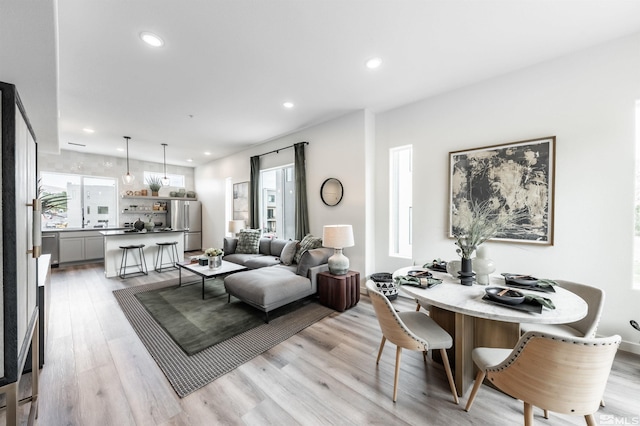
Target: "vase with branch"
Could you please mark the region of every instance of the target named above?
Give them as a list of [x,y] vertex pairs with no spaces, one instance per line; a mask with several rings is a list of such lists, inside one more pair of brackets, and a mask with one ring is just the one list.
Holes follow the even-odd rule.
[[461,269],[459,274],[463,285],[472,285],[474,278],[472,270],[472,255],[480,245],[504,231],[515,226],[524,218],[523,214],[515,212],[505,212],[496,200],[491,199],[481,202],[469,202],[461,204],[453,217],[453,224],[455,243],[458,247],[456,251],[461,257]]

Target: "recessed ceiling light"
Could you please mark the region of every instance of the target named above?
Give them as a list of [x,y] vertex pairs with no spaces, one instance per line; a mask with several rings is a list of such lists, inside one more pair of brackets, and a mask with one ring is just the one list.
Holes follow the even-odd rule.
[[205,153],[203,154],[208,156],[212,154],[209,152],[203,152]]
[[366,64],[367,68],[372,69],[378,68],[381,64],[382,63],[382,59],[378,57],[375,57],[368,60],[367,60]]
[[190,162],[194,161],[192,160],[194,159],[189,158],[185,161]]
[[117,148],[117,151],[124,152],[124,148]]
[[91,133],[89,134],[95,133],[95,130],[90,128],[83,128],[82,130],[86,133]]
[[294,107],[294,104],[291,102],[284,102],[283,105],[285,108],[290,109]]
[[148,32],[141,32],[140,37],[144,42],[153,47],[159,47],[163,46],[164,43],[162,39],[158,36],[152,33]]

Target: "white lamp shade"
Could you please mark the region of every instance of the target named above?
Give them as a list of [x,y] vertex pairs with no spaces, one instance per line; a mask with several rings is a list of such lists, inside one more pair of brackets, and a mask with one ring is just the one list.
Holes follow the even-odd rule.
[[354,246],[354,239],[352,225],[327,225],[323,227],[323,246],[333,248],[341,248]]
[[238,234],[241,230],[245,228],[245,221],[243,220],[231,220],[228,225],[229,231],[230,232],[234,234]]

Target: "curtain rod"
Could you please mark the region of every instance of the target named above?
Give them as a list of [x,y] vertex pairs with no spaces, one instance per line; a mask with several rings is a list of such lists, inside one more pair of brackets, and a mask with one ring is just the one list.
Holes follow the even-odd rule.
[[[258,157],[259,157],[274,153],[279,153],[279,151],[291,148],[295,146],[295,144],[293,145],[282,148],[270,151],[269,152],[258,155]],[[306,141],[303,142],[299,142],[304,144],[307,145],[310,143]]]

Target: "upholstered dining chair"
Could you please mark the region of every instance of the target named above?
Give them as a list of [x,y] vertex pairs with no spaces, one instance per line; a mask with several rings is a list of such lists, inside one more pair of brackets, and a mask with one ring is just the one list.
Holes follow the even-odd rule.
[[533,331],[523,335],[514,349],[475,348],[472,353],[473,359],[479,370],[465,410],[469,411],[485,377],[501,391],[524,402],[524,426],[533,425],[533,406],[559,413],[584,416],[588,426],[596,426],[593,414],[598,410],[621,338],[617,335],[604,338],[587,338],[569,337]]
[[600,288],[568,281],[556,280],[559,286],[576,294],[586,301],[588,307],[588,311],[585,317],[575,322],[567,324],[534,324],[522,323],[520,327],[522,334],[531,331],[538,331],[567,336],[591,338],[589,337],[595,337],[597,328],[603,309],[605,297],[604,291]]
[[427,353],[430,349],[439,349],[441,354],[444,366],[454,400],[457,405],[459,402],[446,350],[452,347],[452,337],[425,313],[416,311],[402,312],[397,312],[386,297],[378,290],[373,282],[369,280],[366,285],[371,300],[383,335],[380,345],[376,363],[379,363],[387,339],[397,346],[396,353],[393,399],[396,403],[402,348],[423,352],[423,357],[426,363]]

